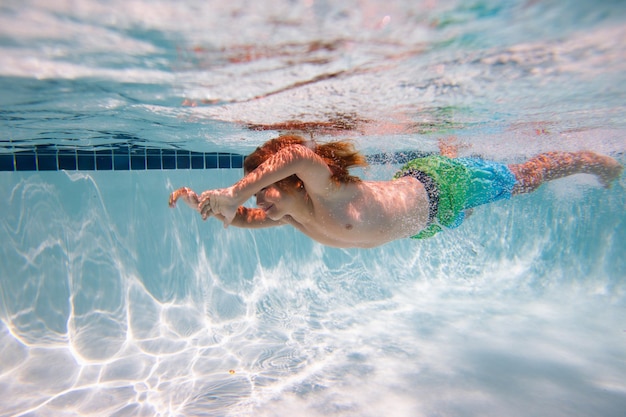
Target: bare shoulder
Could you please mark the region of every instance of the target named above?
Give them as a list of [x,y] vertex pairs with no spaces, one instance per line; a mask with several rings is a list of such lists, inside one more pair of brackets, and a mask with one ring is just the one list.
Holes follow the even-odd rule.
[[329,191],[332,184],[332,173],[330,169],[323,159],[314,152],[306,147],[301,145],[293,145],[286,149],[287,153],[286,157],[293,158],[298,160],[296,174],[304,183],[307,190],[310,194],[325,194]]

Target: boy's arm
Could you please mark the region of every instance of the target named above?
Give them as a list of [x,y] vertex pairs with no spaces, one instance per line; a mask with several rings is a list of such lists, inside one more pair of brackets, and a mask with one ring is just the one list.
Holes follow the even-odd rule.
[[204,219],[212,214],[222,214],[226,225],[233,220],[239,206],[262,189],[294,174],[302,180],[309,194],[321,194],[330,190],[331,178],[331,171],[327,164],[311,150],[301,145],[294,145],[282,149],[268,159],[253,171],[229,188],[205,191],[200,197],[198,208]]
[[280,150],[231,187],[236,198],[246,201],[260,190],[290,176],[295,174],[303,181],[308,192],[317,194],[328,187],[332,174],[330,169],[324,160],[307,147],[300,145],[293,145]]
[[[242,228],[263,228],[283,225],[287,223],[280,220],[273,220],[267,217],[265,211],[259,208],[248,208],[243,206],[239,206],[236,213],[230,225]],[[224,216],[220,214],[212,214],[220,221],[224,222]]]
[[[287,224],[282,220],[277,221],[267,218],[265,211],[261,209],[255,209],[240,206],[237,210],[236,214],[231,224],[234,226],[244,228],[259,228],[277,226]],[[199,211],[198,207],[199,199],[198,195],[192,190],[186,187],[183,187],[171,193],[169,200],[170,207],[174,208],[179,198],[181,199],[194,210]],[[219,221],[224,221],[224,216],[220,214],[216,214],[210,213],[207,217],[214,215]]]

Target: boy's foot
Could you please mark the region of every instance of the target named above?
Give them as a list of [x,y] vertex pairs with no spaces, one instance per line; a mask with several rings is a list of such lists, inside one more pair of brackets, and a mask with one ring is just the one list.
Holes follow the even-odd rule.
[[459,150],[467,149],[471,146],[461,143],[460,145],[457,137],[453,136],[439,139],[438,143],[439,151],[441,155],[453,159],[458,157]]
[[438,141],[438,145],[439,149],[441,155],[450,158],[458,158],[458,145],[456,137],[452,136],[452,137],[443,138]]
[[611,157],[597,154],[593,154],[593,156],[590,156],[589,169],[590,173],[594,174],[605,188],[610,188],[612,184],[622,173],[624,169],[623,165],[613,158]]

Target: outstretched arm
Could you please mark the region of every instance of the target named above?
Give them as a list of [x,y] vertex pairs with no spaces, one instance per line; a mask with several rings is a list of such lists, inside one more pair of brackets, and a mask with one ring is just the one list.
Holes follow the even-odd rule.
[[[282,221],[275,221],[267,218],[265,211],[261,209],[254,209],[241,206],[237,208],[236,214],[231,223],[233,226],[245,228],[259,228],[276,226],[281,225],[286,223]],[[169,207],[175,208],[178,200],[181,199],[194,210],[200,211],[199,206],[200,197],[192,190],[186,187],[183,187],[171,193],[169,199]],[[204,219],[212,215],[221,221],[224,221],[224,215],[209,212]]]
[[212,214],[221,214],[224,218],[225,225],[229,224],[234,218],[240,205],[262,189],[294,174],[301,179],[310,195],[319,195],[329,191],[331,182],[331,171],[325,162],[311,150],[301,145],[293,145],[282,149],[268,159],[258,167],[232,186],[228,188],[207,191],[201,194],[198,207],[204,219]]

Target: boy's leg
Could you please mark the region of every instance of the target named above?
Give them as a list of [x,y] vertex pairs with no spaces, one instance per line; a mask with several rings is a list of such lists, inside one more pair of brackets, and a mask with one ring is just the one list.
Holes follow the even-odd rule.
[[458,148],[457,141],[455,137],[449,137],[447,138],[438,140],[438,145],[440,154],[449,158],[458,158]]
[[454,159],[458,157],[458,153],[459,149],[466,149],[470,146],[462,143],[460,144],[455,136],[452,136],[444,138],[438,140],[438,146],[440,154],[449,158]]
[[545,182],[580,173],[594,174],[606,188],[623,172],[623,166],[613,158],[588,151],[579,152],[548,152],[532,158],[525,163],[508,165],[510,169],[517,179],[517,183],[513,190],[513,194],[518,194],[532,192]]

